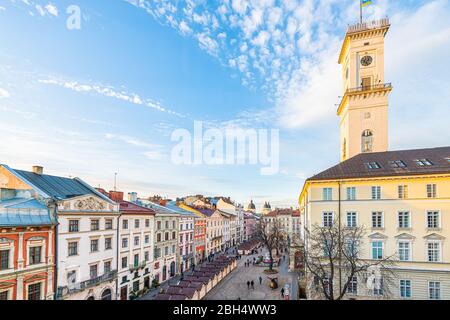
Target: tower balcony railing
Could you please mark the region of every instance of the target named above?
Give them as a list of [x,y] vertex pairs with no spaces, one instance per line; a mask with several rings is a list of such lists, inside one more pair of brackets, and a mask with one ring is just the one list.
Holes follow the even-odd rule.
[[375,90],[392,89],[392,83],[385,83],[383,84],[367,85],[354,88],[347,89],[346,94],[349,94],[363,92]]
[[347,31],[347,33],[354,33],[368,30],[381,28],[390,26],[390,21],[388,17],[381,19],[367,22],[359,23],[353,25],[349,25]]

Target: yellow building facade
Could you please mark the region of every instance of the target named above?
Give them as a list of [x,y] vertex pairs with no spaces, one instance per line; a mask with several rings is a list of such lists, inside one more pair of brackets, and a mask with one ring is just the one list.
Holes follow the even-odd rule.
[[[374,260],[392,257],[395,278],[388,289],[390,299],[450,299],[450,147],[400,151],[388,151],[388,96],[392,89],[392,85],[384,83],[384,38],[389,28],[389,20],[384,20],[350,26],[341,51],[339,62],[343,67],[344,96],[338,111],[340,122],[341,163],[305,181],[299,200],[303,228],[310,230],[315,226],[325,226],[332,221],[340,221],[343,227],[363,227],[366,233],[362,242],[358,244],[361,259]],[[388,298],[385,294],[368,289],[367,278],[356,279],[355,289],[346,298],[379,299]],[[308,247],[308,233],[303,231],[306,251]]]

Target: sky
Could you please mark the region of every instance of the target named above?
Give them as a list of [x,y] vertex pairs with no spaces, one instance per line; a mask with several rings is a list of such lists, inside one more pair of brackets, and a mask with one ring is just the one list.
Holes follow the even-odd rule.
[[[339,135],[336,108],[342,88],[338,55],[347,26],[359,20],[358,0],[190,0],[180,1],[144,0],[0,0],[0,162],[19,169],[30,169],[32,165],[43,165],[45,173],[81,178],[94,186],[112,190],[117,171],[117,188],[125,192],[136,191],[142,197],[156,194],[171,198],[193,194],[228,196],[246,206],[251,198],[260,207],[267,200],[275,207],[297,206],[297,199],[305,179],[339,162]],[[448,146],[450,141],[449,119],[450,83],[450,0],[374,0],[372,5],[364,9],[364,18],[368,20],[390,16],[392,26],[386,38],[386,80],[395,86],[390,98],[389,131],[391,150]],[[261,166],[247,163],[243,165],[176,165],[171,160],[171,151],[176,143],[170,138],[175,129],[193,130],[195,121],[201,121],[209,128],[278,129],[280,137],[279,172],[274,175],[261,175]],[[68,28],[68,20],[74,17],[73,5],[80,10],[80,28]]]

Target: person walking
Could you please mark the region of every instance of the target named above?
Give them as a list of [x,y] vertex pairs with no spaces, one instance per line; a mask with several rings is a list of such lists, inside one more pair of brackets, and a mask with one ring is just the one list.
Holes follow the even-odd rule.
[[262,284],[262,280],[263,280],[261,276],[259,276],[259,282],[261,286]]
[[284,293],[285,291],[283,287],[281,290],[281,298],[284,299]]
[[247,281],[247,285],[249,291],[250,288],[250,281]]
[[251,284],[251,288],[254,289],[254,282],[252,279]]

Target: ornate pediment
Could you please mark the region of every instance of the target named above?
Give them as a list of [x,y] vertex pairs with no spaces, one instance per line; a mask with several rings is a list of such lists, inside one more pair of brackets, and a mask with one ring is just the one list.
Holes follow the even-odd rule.
[[113,204],[103,200],[95,196],[82,196],[84,197],[79,197],[72,199],[59,203],[59,210],[70,211],[90,211],[88,212],[97,211],[101,212],[108,211],[116,211],[116,206]]
[[403,233],[401,234],[396,236],[395,238],[398,240],[414,240],[415,238],[415,237],[407,233]]
[[424,239],[429,240],[444,240],[445,238],[445,237],[440,235],[436,233],[432,233],[432,234],[425,236]]
[[377,232],[375,233],[374,233],[370,235],[369,236],[370,239],[378,239],[383,240],[388,238],[387,236],[381,233]]
[[88,197],[88,198],[76,200],[75,203],[75,208],[76,210],[85,211],[103,211],[107,209],[105,202],[103,202],[94,197]]

